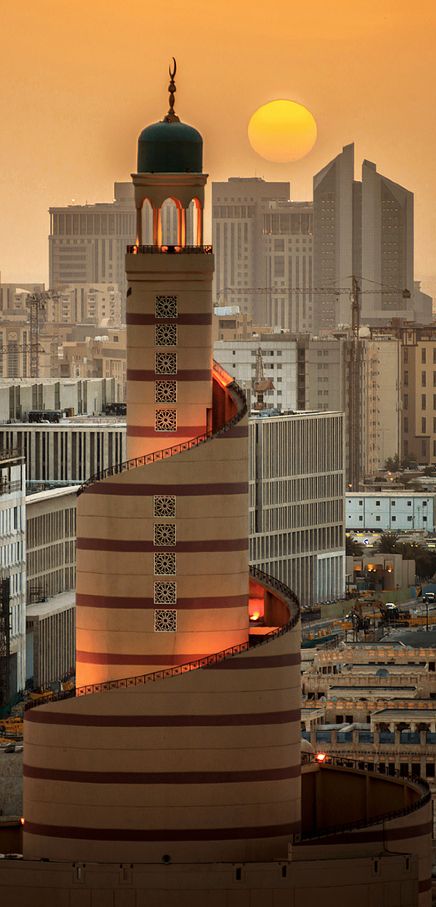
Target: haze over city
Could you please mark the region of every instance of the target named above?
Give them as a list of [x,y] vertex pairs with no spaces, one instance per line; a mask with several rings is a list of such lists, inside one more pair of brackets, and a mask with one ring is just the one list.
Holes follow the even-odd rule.
[[[48,206],[111,200],[114,180],[129,180],[134,158],[138,121],[161,119],[165,77],[161,64],[174,54],[178,60],[177,106],[184,122],[195,122],[205,137],[205,170],[216,180],[238,175],[290,180],[293,199],[312,198],[312,176],[347,143],[356,141],[356,171],[363,157],[377,162],[378,169],[415,193],[415,273],[430,291],[434,285],[436,255],[432,238],[436,227],[436,180],[433,165],[436,124],[433,94],[435,5],[429,0],[420,0],[412,6],[405,0],[310,1],[300,6],[280,0],[271,6],[265,2],[206,5],[196,0],[179,0],[153,8],[134,0],[126,7],[113,0],[69,3],[40,0],[30,5],[3,4],[0,23],[5,36],[0,63],[1,80],[0,111],[3,138],[0,148],[0,269],[3,280],[47,280]],[[319,137],[311,154],[292,164],[272,164],[257,156],[248,143],[247,127],[250,116],[263,102],[282,97],[301,102],[315,115]]]

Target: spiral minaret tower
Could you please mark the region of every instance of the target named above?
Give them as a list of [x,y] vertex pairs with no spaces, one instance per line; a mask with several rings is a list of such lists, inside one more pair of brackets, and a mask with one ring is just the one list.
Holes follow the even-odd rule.
[[[24,852],[27,858],[153,862],[229,860],[287,858],[289,842],[300,830],[300,696],[298,602],[285,586],[248,567],[248,425],[245,398],[233,380],[211,358],[213,250],[203,242],[204,186],[201,135],[174,114],[174,72],[171,77],[169,112],[162,122],[146,127],[139,138],[137,173],[133,174],[138,236],[126,255],[128,351],[127,394],[128,461],[118,468],[90,479],[78,500],[76,689],[74,697],[31,710],[26,715]],[[177,241],[167,242],[162,212],[168,198],[176,208]],[[144,205],[149,206],[152,236],[145,237]],[[192,241],[187,244],[187,210],[194,225]]]

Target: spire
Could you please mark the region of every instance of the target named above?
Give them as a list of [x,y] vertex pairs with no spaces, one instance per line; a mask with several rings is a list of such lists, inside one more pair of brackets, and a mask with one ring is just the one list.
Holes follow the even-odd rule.
[[170,82],[168,87],[169,95],[169,107],[167,115],[164,117],[164,121],[170,123],[175,122],[179,122],[179,118],[174,111],[175,99],[176,85],[174,81],[177,69],[177,65],[174,56],[172,59],[173,63],[169,66],[169,70]]

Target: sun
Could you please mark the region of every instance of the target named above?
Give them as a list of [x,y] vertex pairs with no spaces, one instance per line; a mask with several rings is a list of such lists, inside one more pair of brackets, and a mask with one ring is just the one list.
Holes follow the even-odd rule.
[[251,146],[262,158],[273,162],[282,163],[299,160],[308,154],[315,144],[317,137],[317,128],[315,119],[306,107],[294,101],[283,99],[268,102],[257,109],[251,117],[248,126],[248,135]]

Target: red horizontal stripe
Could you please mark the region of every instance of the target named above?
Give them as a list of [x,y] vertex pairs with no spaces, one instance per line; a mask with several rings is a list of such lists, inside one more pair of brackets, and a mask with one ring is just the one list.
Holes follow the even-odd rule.
[[157,374],[154,370],[149,370],[127,369],[127,381],[147,381],[166,380],[189,381],[212,381],[212,369],[182,369],[178,370],[176,375]]
[[87,488],[87,493],[127,496],[147,496],[163,494],[174,494],[178,496],[190,496],[248,494],[248,482],[233,483],[229,482],[202,484],[166,484],[162,485],[118,482],[97,482]]
[[209,665],[208,669],[230,669],[275,668],[295,666],[301,664],[301,655],[299,651],[294,653],[287,653],[282,655],[270,656],[266,655],[262,656],[255,656],[235,657]]
[[170,666],[186,664],[190,662],[209,657],[211,653],[186,654],[172,655],[164,653],[148,656],[141,654],[131,655],[122,653],[118,654],[114,653],[97,653],[80,651],[76,651],[76,661],[83,664],[120,665],[142,665],[146,666],[159,665],[165,665]]
[[[136,610],[155,609],[155,604],[152,597],[129,597],[94,595],[82,593],[76,593],[76,606],[104,608],[116,608]],[[247,607],[248,599],[247,595],[240,595],[236,596],[177,598],[177,610],[196,610]]]
[[76,783],[105,784],[136,784],[155,785],[168,784],[195,785],[199,784],[244,783],[282,781],[299,777],[301,769],[299,764],[283,768],[228,771],[161,772],[127,771],[102,771],[74,770],[46,768],[23,764],[23,775],[29,778],[48,781],[56,781]]
[[127,435],[131,437],[149,437],[158,438],[163,441],[166,438],[170,439],[175,437],[194,438],[206,433],[206,423],[199,426],[179,426],[176,430],[172,431],[161,432],[150,426],[133,425],[129,424],[127,427]]
[[300,822],[294,822],[277,825],[220,828],[184,829],[133,829],[99,828],[50,825],[25,821],[23,833],[51,837],[103,841],[158,842],[189,841],[207,841],[253,839],[277,837],[288,837],[300,831]]
[[[144,553],[158,550],[151,540],[126,540],[91,538],[77,538],[77,549],[82,550],[90,550],[132,553]],[[179,553],[188,553],[232,551],[236,551],[248,549],[248,538],[242,539],[227,539],[182,541],[178,542],[170,550]],[[161,546],[167,548],[169,546]]]
[[128,715],[76,714],[72,712],[65,713],[32,709],[25,713],[25,720],[39,724],[61,725],[95,727],[115,727],[119,728],[142,727],[183,727],[216,727],[274,725],[289,724],[300,719],[300,709],[265,713],[237,714],[215,714],[199,715],[195,714],[181,715]]
[[190,325],[210,325],[212,322],[212,315],[210,312],[188,313],[181,313],[175,318],[158,319],[154,314],[149,314],[133,312],[126,313],[126,323],[132,325],[148,325],[163,324]]

